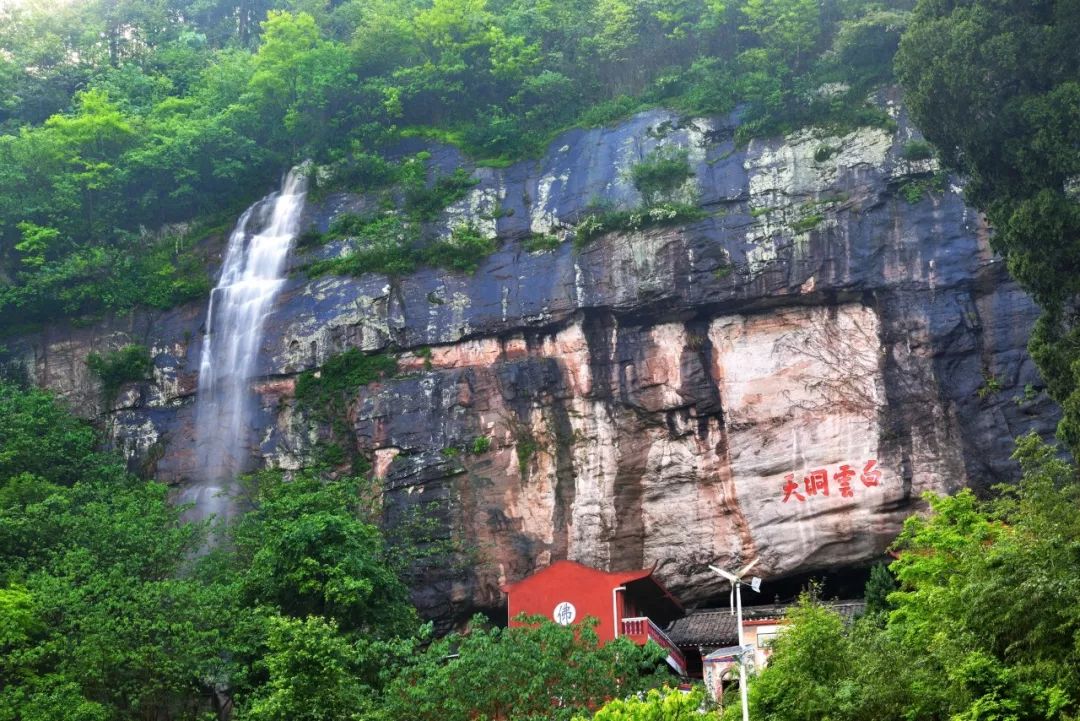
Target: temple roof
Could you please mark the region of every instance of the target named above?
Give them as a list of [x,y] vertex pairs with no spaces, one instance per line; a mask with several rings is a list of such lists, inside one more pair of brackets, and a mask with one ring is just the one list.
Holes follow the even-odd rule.
[[[720,609],[701,609],[689,611],[686,616],[671,623],[665,631],[672,642],[681,647],[720,646],[734,645],[738,643],[738,631],[735,617],[727,607]],[[743,606],[744,624],[749,621],[760,622],[770,620],[780,621],[794,604],[771,604],[756,606]],[[839,613],[846,623],[850,622],[865,611],[865,603],[860,600],[849,600],[824,604],[829,608]]]

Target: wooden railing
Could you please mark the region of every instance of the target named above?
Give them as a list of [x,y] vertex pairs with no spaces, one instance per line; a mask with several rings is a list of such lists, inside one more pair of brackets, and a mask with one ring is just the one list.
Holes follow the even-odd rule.
[[624,618],[621,623],[621,635],[629,638],[639,645],[644,645],[648,640],[652,640],[663,648],[668,654],[668,663],[680,674],[686,674],[686,660],[681,651],[652,620],[646,617]]

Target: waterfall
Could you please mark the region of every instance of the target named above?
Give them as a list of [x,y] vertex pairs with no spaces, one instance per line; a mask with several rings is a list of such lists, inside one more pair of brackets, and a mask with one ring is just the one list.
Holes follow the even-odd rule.
[[285,280],[284,268],[293,240],[298,231],[307,188],[306,168],[300,166],[289,171],[280,190],[257,202],[243,213],[230,237],[220,278],[210,297],[199,376],[195,436],[199,475],[183,494],[180,501],[195,504],[190,516],[196,519],[230,516],[232,508],[227,485],[240,473],[249,470],[253,444],[251,418],[254,405],[249,382],[255,373],[265,321]]

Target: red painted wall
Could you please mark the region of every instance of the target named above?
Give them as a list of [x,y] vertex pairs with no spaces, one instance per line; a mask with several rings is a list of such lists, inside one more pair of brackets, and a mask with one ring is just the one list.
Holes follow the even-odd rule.
[[[547,568],[504,588],[508,596],[508,616],[510,626],[519,625],[513,619],[521,613],[543,616],[552,620],[555,608],[560,602],[567,601],[573,604],[576,610],[575,625],[590,615],[599,619],[596,631],[602,643],[615,639],[613,616],[612,590],[629,581],[649,576],[651,571],[635,571],[610,573],[590,568],[572,561],[558,561]],[[618,592],[617,599],[619,619],[623,618],[623,592]]]

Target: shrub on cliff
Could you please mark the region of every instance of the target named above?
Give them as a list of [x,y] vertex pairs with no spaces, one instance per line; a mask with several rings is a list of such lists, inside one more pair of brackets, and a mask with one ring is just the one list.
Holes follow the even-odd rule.
[[673,194],[681,188],[694,174],[690,167],[687,150],[674,150],[662,147],[653,151],[630,168],[630,177],[635,187],[641,194],[646,204],[651,205],[661,200],[673,200]]
[[606,233],[618,231],[637,231],[652,227],[658,227],[689,222],[706,217],[707,212],[695,204],[664,202],[645,207],[629,210],[616,210],[603,206],[592,207],[578,222],[574,232],[574,245],[578,248],[583,248],[595,238]]
[[150,379],[153,366],[153,361],[147,348],[138,344],[129,344],[119,349],[101,354],[92,352],[88,355],[86,363],[102,382],[103,395],[107,404],[111,404],[121,386],[127,383]]
[[296,401],[304,408],[325,419],[333,419],[342,416],[352,396],[362,387],[397,371],[397,361],[394,356],[383,353],[368,354],[356,348],[329,357],[318,370],[304,372],[298,377],[295,393]]
[[483,260],[497,249],[497,243],[495,239],[484,234],[475,225],[460,225],[453,229],[449,238],[429,243],[421,252],[422,259],[428,264],[461,272],[470,273],[474,272]]

